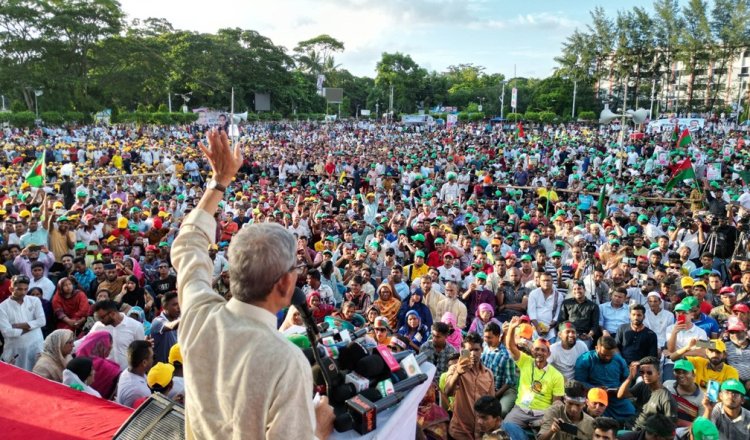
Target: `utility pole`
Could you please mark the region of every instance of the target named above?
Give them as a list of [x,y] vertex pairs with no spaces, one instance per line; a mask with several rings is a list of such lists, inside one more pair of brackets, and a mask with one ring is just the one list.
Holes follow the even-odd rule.
[[500,99],[501,106],[500,111],[500,118],[503,119],[504,109],[504,95],[506,82],[505,79],[502,83],[502,89]]
[[575,111],[576,105],[577,85],[577,81],[578,80],[574,79],[573,102],[572,100],[572,112],[571,117],[575,122]]
[[390,89],[389,108],[389,115],[388,113],[389,118],[392,118],[393,114],[393,106],[394,92],[394,88],[392,84]]
[[172,112],[171,90],[168,90],[168,109],[169,113],[173,113]]

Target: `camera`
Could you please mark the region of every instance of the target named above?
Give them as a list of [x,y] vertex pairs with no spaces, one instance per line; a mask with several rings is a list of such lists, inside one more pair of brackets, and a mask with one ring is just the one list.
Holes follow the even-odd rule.
[[693,224],[693,222],[688,219],[683,219],[685,220],[681,220],[679,224],[679,228],[686,229],[690,229]]

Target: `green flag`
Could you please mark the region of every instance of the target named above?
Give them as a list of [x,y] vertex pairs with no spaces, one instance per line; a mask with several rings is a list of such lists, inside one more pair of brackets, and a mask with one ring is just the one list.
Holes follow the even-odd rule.
[[677,141],[676,148],[684,148],[688,146],[692,141],[692,139],[688,129],[684,129],[681,134],[678,140]]
[[673,188],[678,184],[687,179],[695,179],[696,177],[690,158],[687,158],[682,161],[677,163],[674,167],[672,177],[665,185],[665,191],[669,191]]
[[36,159],[36,160],[29,171],[26,175],[26,182],[32,187],[39,188],[43,186],[46,178],[46,162],[45,164],[46,151],[44,151],[41,157]]

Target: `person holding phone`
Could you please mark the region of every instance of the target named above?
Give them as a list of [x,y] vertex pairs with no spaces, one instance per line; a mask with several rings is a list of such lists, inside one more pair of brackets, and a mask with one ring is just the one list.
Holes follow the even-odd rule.
[[721,384],[718,403],[711,402],[706,395],[702,402],[704,410],[703,416],[715,424],[719,431],[720,439],[737,440],[750,438],[750,412],[741,406],[746,394],[746,390],[742,383],[735,379],[729,379]]
[[594,430],[594,419],[583,411],[586,404],[586,391],[584,386],[579,382],[572,380],[565,383],[565,395],[563,399],[564,405],[552,405],[545,413],[542,419],[542,424],[539,431],[538,440],[561,440],[584,439],[592,438]]
[[469,333],[464,340],[458,362],[448,368],[445,391],[449,397],[455,397],[453,409],[453,416],[450,423],[449,432],[452,438],[456,440],[475,440],[479,427],[476,422],[476,413],[474,409],[474,403],[482,396],[492,395],[494,391],[494,380],[492,372],[481,363],[482,343],[482,337],[476,333]]

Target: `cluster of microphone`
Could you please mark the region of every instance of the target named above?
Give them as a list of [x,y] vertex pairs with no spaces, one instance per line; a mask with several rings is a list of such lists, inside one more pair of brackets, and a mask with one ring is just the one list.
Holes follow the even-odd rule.
[[292,302],[299,309],[306,326],[312,344],[312,348],[304,350],[312,366],[313,379],[316,392],[327,395],[336,415],[334,427],[339,432],[354,430],[361,434],[372,432],[377,428],[377,415],[397,405],[411,390],[427,380],[427,375],[422,372],[419,365],[427,360],[423,355],[415,355],[411,352],[392,353],[388,347],[376,344],[372,338],[366,336],[368,329],[364,328],[351,333],[345,330],[329,329],[324,323],[322,329],[315,323],[304,299],[304,294],[296,291]]

